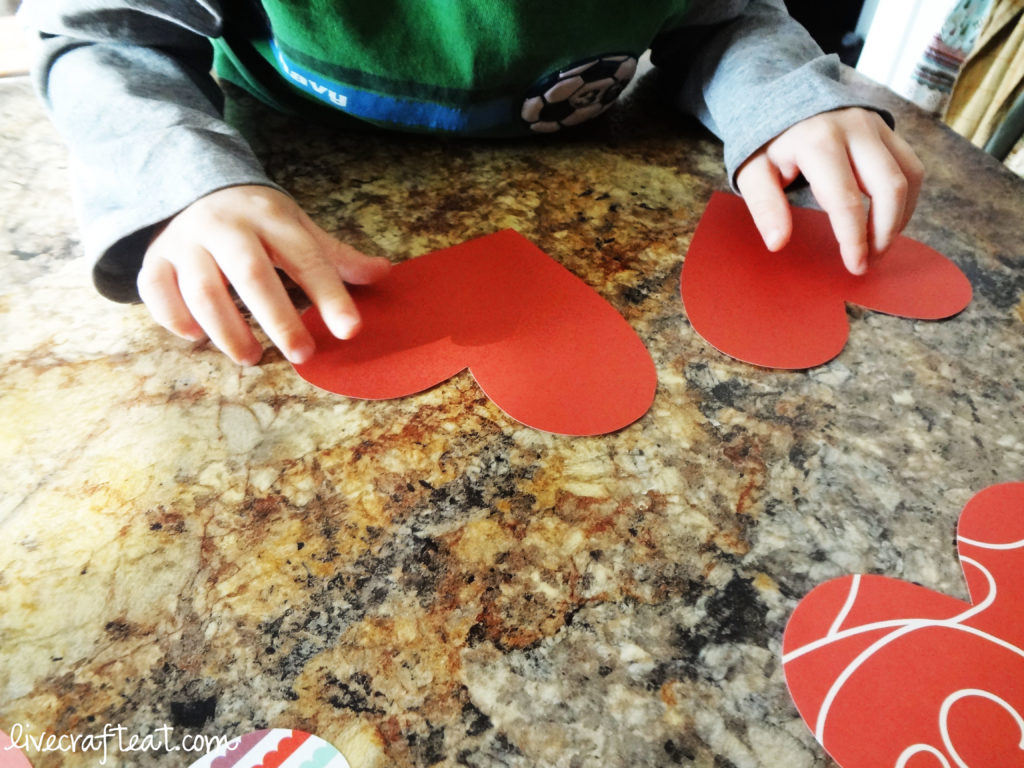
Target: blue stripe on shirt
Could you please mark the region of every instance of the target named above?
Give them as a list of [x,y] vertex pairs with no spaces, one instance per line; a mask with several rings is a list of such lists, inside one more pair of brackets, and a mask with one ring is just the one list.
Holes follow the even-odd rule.
[[296,64],[285,56],[275,41],[271,40],[270,45],[276,64],[287,81],[318,99],[346,113],[365,119],[424,129],[459,133],[491,130],[502,126],[517,127],[518,110],[509,99],[497,99],[464,108],[456,108],[432,102],[400,99],[359,89],[333,81]]

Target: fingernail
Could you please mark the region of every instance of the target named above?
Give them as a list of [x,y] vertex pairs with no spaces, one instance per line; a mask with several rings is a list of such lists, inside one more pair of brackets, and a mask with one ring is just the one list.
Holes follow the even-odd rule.
[[334,318],[331,324],[331,331],[337,338],[345,340],[352,338],[357,331],[360,324],[359,319],[353,318],[347,315],[342,315]]
[[782,232],[779,230],[772,230],[764,234],[764,241],[768,249],[772,251],[776,251],[782,246],[783,236]]
[[285,352],[286,358],[293,364],[297,365],[307,362],[312,356],[315,351],[313,345],[302,345]]

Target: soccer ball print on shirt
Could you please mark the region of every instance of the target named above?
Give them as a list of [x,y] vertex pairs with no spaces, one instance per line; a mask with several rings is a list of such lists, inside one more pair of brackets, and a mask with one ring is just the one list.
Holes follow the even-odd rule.
[[521,116],[535,132],[548,133],[592,119],[607,110],[623,91],[636,73],[638,59],[628,54],[602,56],[547,76],[532,88],[522,108]]

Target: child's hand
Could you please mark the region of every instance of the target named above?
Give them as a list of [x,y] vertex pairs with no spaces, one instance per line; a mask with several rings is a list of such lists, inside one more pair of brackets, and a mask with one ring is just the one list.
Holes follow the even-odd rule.
[[256,364],[263,353],[247,322],[243,319],[226,286],[230,283],[257,321],[290,361],[298,363],[307,360],[314,351],[314,341],[303,325],[274,267],[282,269],[300,286],[319,309],[328,327],[339,338],[350,338],[358,331],[359,315],[343,283],[368,284],[385,275],[391,264],[384,258],[370,258],[340,242],[318,227],[291,198],[266,186],[234,186],[211,193],[174,216],[148,247],[138,278],[139,294],[156,321],[174,334],[196,341],[205,334],[237,364]]
[[[763,147],[746,161],[737,174],[736,183],[768,248],[776,252],[788,242],[792,229],[792,220],[784,188],[802,172],[817,201],[829,216],[844,263],[851,273],[862,274],[867,270],[869,256],[883,253],[908,222],[914,210],[924,173],[923,166],[907,143],[895,134],[876,113],[857,108],[850,108],[820,114],[795,124]],[[865,207],[862,195],[870,199],[869,209]]]

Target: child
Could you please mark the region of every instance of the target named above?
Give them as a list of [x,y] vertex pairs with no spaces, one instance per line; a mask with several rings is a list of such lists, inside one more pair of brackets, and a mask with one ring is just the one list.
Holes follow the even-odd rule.
[[342,112],[388,128],[473,135],[534,135],[565,129],[604,112],[633,74],[638,55],[650,47],[653,62],[670,76],[678,106],[695,114],[724,141],[728,177],[743,195],[768,248],[778,250],[787,242],[792,226],[784,188],[801,173],[831,220],[845,264],[852,273],[864,273],[869,255],[883,252],[913,213],[922,176],[921,163],[878,112],[865,107],[840,85],[837,61],[823,55],[777,0],[593,0],[556,3],[526,0],[309,0],[26,0],[20,15],[42,36],[36,83],[71,151],[86,248],[100,292],[118,301],[143,300],[158,323],[188,340],[207,336],[237,363],[255,364],[263,351],[230,296],[229,283],[288,360],[301,363],[313,353],[313,344],[276,273],[279,267],[304,289],[336,337],[350,338],[360,321],[344,283],[371,283],[387,272],[387,260],[369,258],[325,233],[266,175],[243,139],[220,119],[221,96],[209,68],[279,108],[300,113]]

